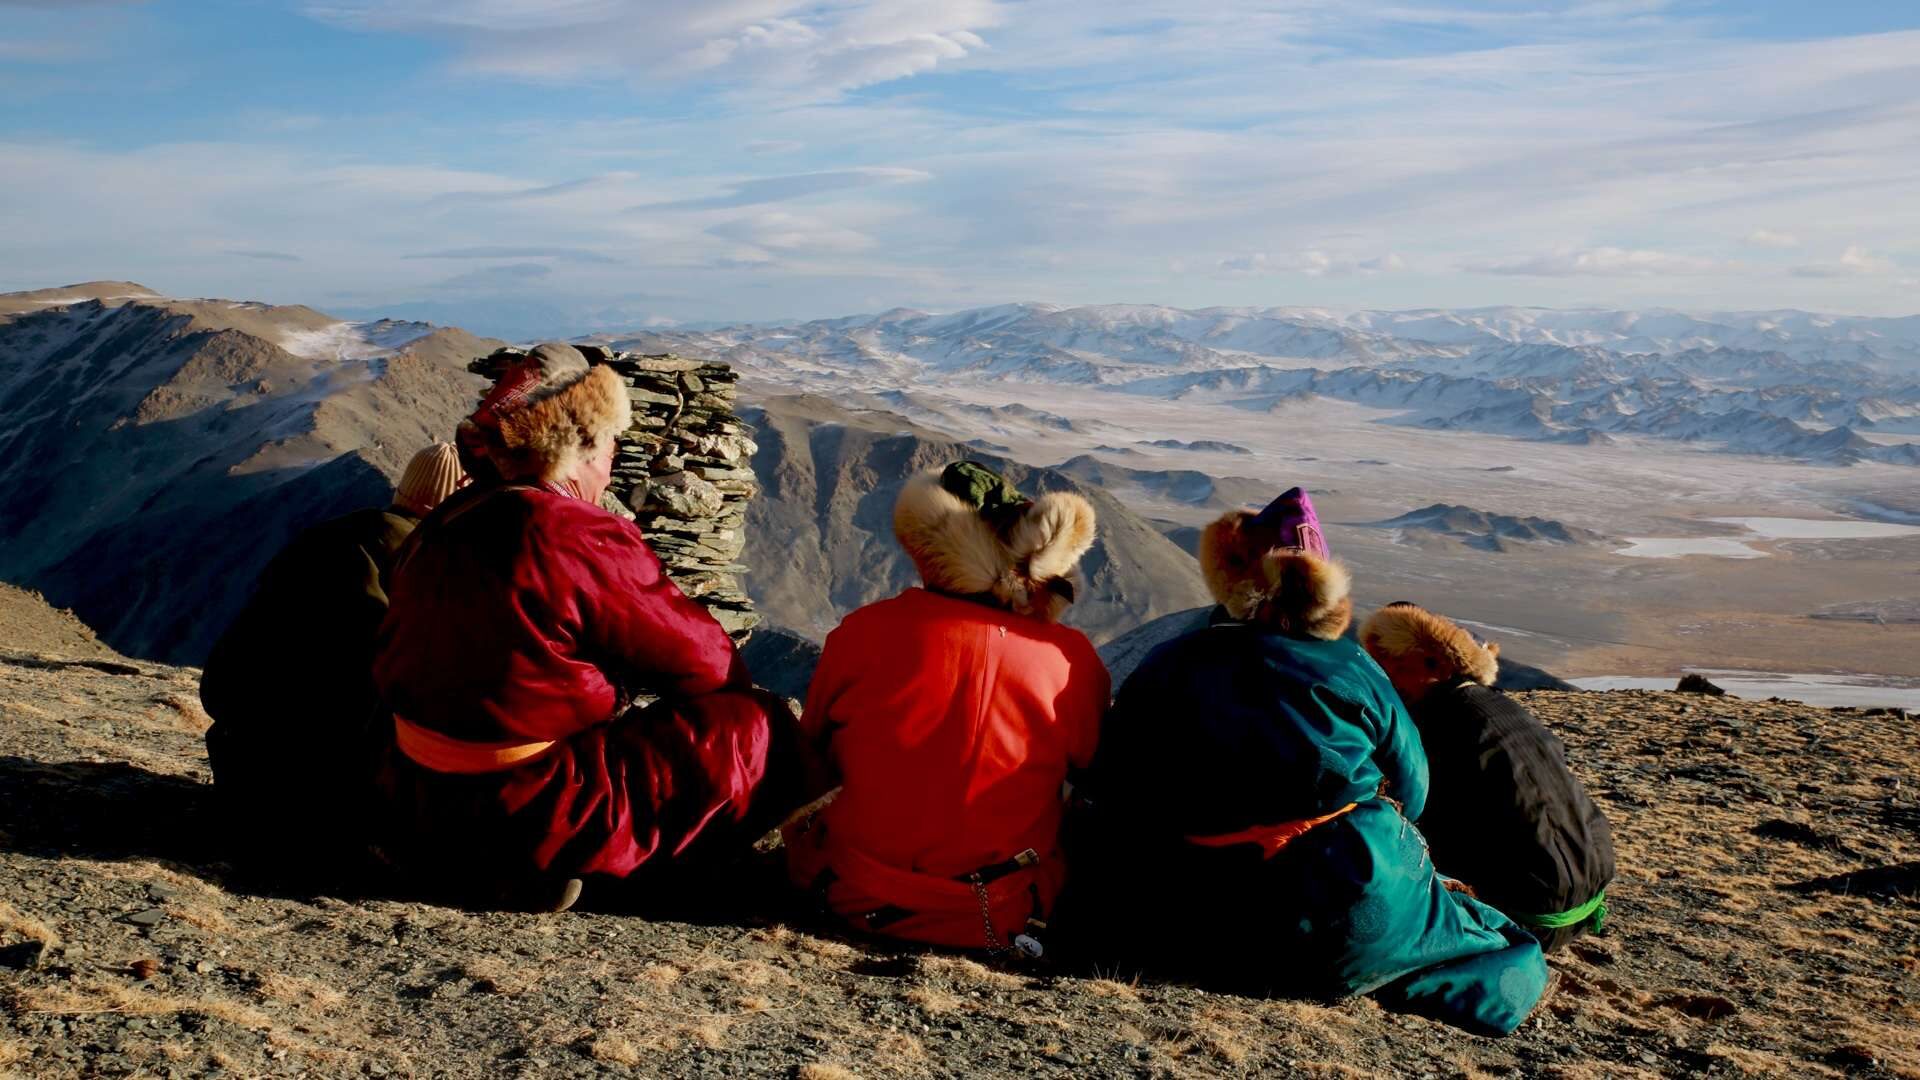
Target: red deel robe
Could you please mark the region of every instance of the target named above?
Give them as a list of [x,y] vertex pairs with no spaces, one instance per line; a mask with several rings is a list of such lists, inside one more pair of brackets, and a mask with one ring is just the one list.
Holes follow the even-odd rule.
[[1063,783],[1070,767],[1090,762],[1109,697],[1109,674],[1087,638],[1075,629],[917,588],[853,612],[827,639],[801,724],[838,769],[844,789],[791,844],[790,869],[802,887],[822,888],[829,906],[856,926],[898,937],[960,947],[987,947],[979,894],[957,878],[1034,851],[1038,862],[985,884],[997,947],[1005,947],[1031,917],[1044,917],[1064,883],[1066,868],[1059,846]]
[[[401,832],[442,860],[491,863],[494,872],[525,870],[626,876],[655,855],[680,853],[713,819],[744,820],[774,756],[791,752],[785,707],[752,687],[733,642],[706,610],[675,587],[634,524],[576,498],[547,489],[514,486],[461,493],[423,524],[394,572],[373,675],[393,713],[435,733],[475,743],[556,741],[558,745],[528,763],[480,776],[436,773],[394,751],[387,783]],[[623,711],[632,694],[644,691],[664,699],[646,710]]]

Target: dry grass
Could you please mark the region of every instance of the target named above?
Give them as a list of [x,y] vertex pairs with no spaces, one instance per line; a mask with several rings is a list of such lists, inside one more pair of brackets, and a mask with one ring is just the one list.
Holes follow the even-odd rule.
[[957,1011],[965,1005],[965,999],[935,987],[917,986],[906,990],[902,996],[930,1016],[936,1016]]
[[148,718],[166,726],[194,735],[203,735],[212,722],[195,696],[176,693],[162,693],[154,698],[154,704],[160,707],[148,712]]
[[645,966],[638,973],[638,981],[646,986],[659,991],[664,991],[677,984],[686,973],[682,968],[666,963],[653,963]]
[[917,1074],[924,1072],[928,1055],[924,1045],[918,1038],[899,1032],[888,1032],[881,1035],[876,1041],[874,1053],[874,1065],[883,1072]]
[[844,942],[808,935],[796,935],[794,940],[800,950],[826,960],[842,963],[849,962],[858,957],[858,951]]
[[796,1080],[861,1080],[859,1074],[844,1066],[831,1063],[816,1063],[803,1064],[795,1071]]
[[80,1016],[113,1013],[130,1016],[193,1014],[261,1032],[269,1032],[275,1028],[275,1021],[264,1013],[240,1002],[216,997],[190,998],[148,992],[106,980],[77,978],[66,988],[33,988],[16,991],[12,996],[13,1007],[24,1013],[48,1013],[65,1016]]
[[623,1034],[609,1033],[600,1036],[592,1041],[587,1048],[589,1055],[594,1059],[601,1062],[629,1067],[637,1066],[643,1059],[642,1049]]
[[486,991],[507,996],[517,996],[531,991],[540,984],[546,971],[541,965],[529,963],[511,964],[493,956],[480,956],[464,962],[460,968],[462,975]]
[[752,1013],[770,1011],[774,1006],[774,1002],[765,996],[757,995],[746,995],[735,999],[735,1006],[745,1012]]
[[943,981],[953,985],[997,988],[1002,989],[1020,989],[1025,987],[1027,981],[1020,976],[992,968],[965,957],[928,955],[917,958],[916,971],[924,979],[931,981]]
[[345,999],[345,994],[316,980],[273,972],[261,977],[257,991],[263,997],[305,1009],[315,1009],[323,1012],[339,1006]]
[[44,944],[47,948],[58,948],[62,943],[62,938],[54,929],[44,922],[18,910],[10,903],[0,901],[0,931]]
[[1106,998],[1127,1001],[1138,1001],[1137,983],[1125,983],[1110,979],[1093,979],[1084,981],[1080,984],[1081,988],[1094,997]]

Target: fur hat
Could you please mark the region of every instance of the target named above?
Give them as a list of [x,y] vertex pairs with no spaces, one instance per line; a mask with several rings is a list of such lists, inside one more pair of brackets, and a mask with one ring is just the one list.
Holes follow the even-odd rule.
[[1498,644],[1477,642],[1472,634],[1454,622],[1411,603],[1401,602],[1387,606],[1367,620],[1360,635],[1362,645],[1387,672],[1404,697],[1416,701],[1431,686],[1461,678],[1491,687],[1498,676]]
[[524,406],[536,393],[571,383],[589,370],[587,359],[579,350],[565,343],[543,343],[524,355],[514,350],[500,350],[487,359],[494,361],[504,356],[506,361],[474,412],[456,426],[455,443],[467,474],[485,484],[502,479],[499,468],[488,460],[489,447],[497,441],[501,416]]
[[957,595],[991,595],[998,604],[1020,614],[1056,621],[1075,597],[1075,565],[1095,542],[1096,518],[1092,505],[1078,494],[1059,492],[1027,501],[991,471],[974,463],[966,462],[921,472],[908,480],[894,508],[894,534],[914,562],[927,588]]
[[396,489],[393,505],[423,518],[467,481],[467,477],[460,463],[454,445],[442,442],[434,442],[414,455],[407,466]]
[[1304,491],[1294,487],[1258,514],[1243,510],[1227,513],[1207,527],[1200,538],[1199,559],[1209,591],[1233,619],[1273,626],[1286,633],[1327,640],[1339,639],[1351,624],[1350,575],[1343,565],[1331,558],[1310,500]]
[[631,403],[624,383],[610,367],[597,366],[577,374],[554,379],[529,392],[515,408],[497,414],[493,429],[482,428],[486,456],[504,479],[557,480],[571,472],[587,450],[615,438],[631,424]]

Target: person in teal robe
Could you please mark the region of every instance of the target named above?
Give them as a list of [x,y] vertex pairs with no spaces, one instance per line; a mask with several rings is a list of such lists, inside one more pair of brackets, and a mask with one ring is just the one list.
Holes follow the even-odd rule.
[[1206,530],[1199,554],[1218,608],[1207,626],[1161,646],[1125,681],[1103,729],[1099,751],[1077,788],[1084,809],[1071,852],[1078,884],[1061,917],[1081,921],[1068,935],[1095,963],[1133,967],[1235,990],[1329,998],[1369,993],[1385,1004],[1484,1034],[1510,1033],[1525,1020],[1544,992],[1548,975],[1540,946],[1523,928],[1439,877],[1416,824],[1427,799],[1428,767],[1418,731],[1385,674],[1357,643],[1343,636],[1351,620],[1348,573],[1330,558],[1307,494],[1294,488],[1262,513],[1230,512]]

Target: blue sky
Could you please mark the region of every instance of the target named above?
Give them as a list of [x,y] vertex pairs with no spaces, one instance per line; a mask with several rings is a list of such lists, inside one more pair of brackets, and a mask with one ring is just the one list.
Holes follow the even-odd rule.
[[1104,0],[840,0],[826,5],[774,0],[0,0],[0,290],[125,277],[174,294],[246,297],[346,311],[395,310],[479,325],[489,319],[588,325],[811,317],[910,306],[941,310],[1019,300],[1357,307],[1549,305],[1920,313],[1920,6],[1884,3],[1428,0]]

